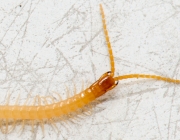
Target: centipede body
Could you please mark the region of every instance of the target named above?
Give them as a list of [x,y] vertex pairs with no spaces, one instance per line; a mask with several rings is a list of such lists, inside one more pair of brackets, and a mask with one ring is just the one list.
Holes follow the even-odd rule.
[[[17,120],[18,121],[22,121],[22,129],[26,123],[23,122],[27,121],[31,121],[32,122],[32,126],[34,126],[34,121],[38,121],[41,122],[41,126],[43,131],[44,131],[43,124],[44,124],[44,120],[49,120],[53,125],[53,118],[59,118],[67,115],[77,111],[78,110],[88,105],[99,97],[103,95],[108,91],[116,87],[118,83],[118,80],[120,80],[132,78],[147,78],[165,81],[168,82],[177,83],[175,84],[180,83],[180,80],[177,80],[169,78],[159,76],[155,75],[143,74],[132,74],[114,77],[115,70],[113,53],[110,41],[108,34],[105,18],[105,15],[103,10],[102,5],[100,5],[100,9],[102,18],[103,28],[104,32],[110,60],[111,71],[105,73],[96,81],[90,86],[88,88],[73,96],[64,100],[50,104],[41,105],[40,101],[38,105],[17,105],[19,104],[11,105],[8,104],[0,106],[0,119],[2,120],[3,124],[1,122],[1,126],[5,126],[5,128],[1,130],[3,133],[7,133],[11,132],[16,125]],[[12,129],[9,129],[8,124],[11,120],[12,122]],[[42,99],[39,96],[38,99]]]

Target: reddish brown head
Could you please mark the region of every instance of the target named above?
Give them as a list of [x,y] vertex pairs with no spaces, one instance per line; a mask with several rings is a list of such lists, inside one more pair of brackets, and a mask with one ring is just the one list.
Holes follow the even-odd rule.
[[93,85],[92,84],[90,88],[92,89],[94,94],[95,94],[96,97],[98,97],[104,94],[109,90],[110,90],[116,86],[117,84],[117,83],[111,74],[111,72],[108,72],[104,74],[98,79],[100,80],[97,80]]

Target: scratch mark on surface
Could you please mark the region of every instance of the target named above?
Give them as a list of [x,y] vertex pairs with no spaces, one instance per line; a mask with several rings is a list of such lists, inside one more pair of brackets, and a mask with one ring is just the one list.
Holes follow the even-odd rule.
[[142,99],[142,96],[140,95],[139,94],[140,98],[141,99],[139,99],[135,109],[129,122],[128,123],[127,127],[123,135],[122,136],[122,140],[124,138],[127,132],[130,125],[133,120],[133,116],[134,117],[137,110]]
[[[174,86],[173,93],[171,101],[170,112],[168,124],[168,135],[167,139],[169,140],[170,138],[170,126],[171,122],[172,110],[172,106],[174,102],[175,94],[175,88]],[[175,74],[179,65],[180,65],[180,58],[179,58],[176,64],[176,66],[173,72],[173,76],[172,76],[173,78]]]
[[12,21],[8,27],[8,28],[2,37],[0,41],[1,43],[8,32],[10,28],[13,24],[13,22],[14,24],[16,20],[24,8],[28,1],[28,0],[25,2],[25,4],[18,13]]
[[154,106],[153,108],[153,112],[154,112],[157,125],[158,130],[160,137],[161,140],[162,140],[162,135],[160,129],[158,120],[157,115],[155,108]]

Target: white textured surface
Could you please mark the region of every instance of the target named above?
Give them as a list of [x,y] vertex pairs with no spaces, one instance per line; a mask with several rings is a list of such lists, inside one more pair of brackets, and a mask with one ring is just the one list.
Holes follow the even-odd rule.
[[[28,92],[33,96],[39,95],[41,96],[50,95],[53,90],[64,96],[66,92],[65,85],[70,88],[75,83],[78,88],[84,83],[93,82],[103,73],[110,70],[108,54],[103,33],[100,13],[98,4],[102,3],[104,8],[107,24],[115,58],[116,75],[120,75],[132,73],[141,73],[161,75],[180,79],[180,13],[180,0],[133,0],[135,1],[119,0],[100,1],[92,0],[60,0],[8,0],[0,2],[0,88],[1,104],[5,103],[6,97],[8,92],[12,93],[11,100],[12,104],[20,93],[22,102],[27,98]],[[17,135],[18,129],[7,135],[0,133],[0,139],[37,139],[46,139],[91,140],[180,140],[180,86],[155,80],[136,80],[130,80],[120,81],[117,87],[106,95],[104,102],[98,105],[92,115],[85,117],[81,120],[62,125],[59,122],[57,125],[62,132],[56,133],[49,124],[45,126],[45,136],[43,137],[40,127],[35,128],[35,133],[31,133],[31,128],[27,126],[21,136]]]

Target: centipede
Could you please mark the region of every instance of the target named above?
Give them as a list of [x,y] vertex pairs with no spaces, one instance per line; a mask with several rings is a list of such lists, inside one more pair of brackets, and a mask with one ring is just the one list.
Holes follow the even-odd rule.
[[[26,124],[29,123],[32,127],[32,131],[34,128],[34,126],[36,122],[38,122],[44,134],[44,124],[47,120],[52,126],[57,127],[54,121],[55,119],[59,119],[59,122],[65,116],[70,116],[74,114],[78,115],[80,113],[75,113],[82,109],[86,107],[94,101],[98,100],[98,98],[102,96],[108,92],[109,91],[113,89],[118,85],[118,81],[121,80],[135,78],[139,79],[141,78],[148,79],[152,79],[159,80],[171,83],[179,84],[180,80],[173,79],[157,75],[145,74],[130,74],[118,76],[114,76],[115,74],[115,66],[113,53],[107,28],[105,17],[105,14],[102,6],[100,3],[100,12],[102,20],[102,25],[104,34],[109,55],[111,70],[105,73],[96,81],[87,88],[76,94],[76,93],[72,96],[66,99],[61,99],[61,97],[59,97],[59,101],[52,101],[54,102],[52,103],[48,103],[46,97],[42,97],[36,96],[34,100],[38,104],[28,105],[27,106],[28,98],[23,105],[18,105],[18,101],[19,99],[18,97],[14,105],[10,105],[9,102],[9,96],[6,103],[6,104],[0,106],[0,126],[2,133],[6,134],[12,132],[20,121],[21,126],[21,130],[23,130]],[[46,102],[42,105],[42,100]],[[53,100],[52,97],[48,97],[50,98]]]

